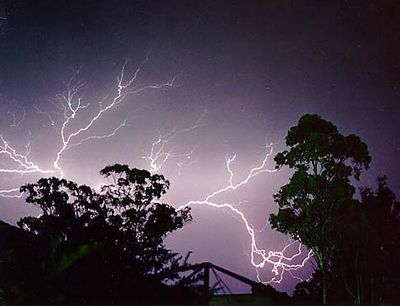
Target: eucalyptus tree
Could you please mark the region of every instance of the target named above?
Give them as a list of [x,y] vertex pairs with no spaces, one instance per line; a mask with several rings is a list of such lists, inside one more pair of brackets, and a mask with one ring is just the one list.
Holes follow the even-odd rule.
[[272,227],[283,233],[288,234],[312,250],[319,268],[322,274],[322,295],[323,303],[327,304],[328,280],[328,274],[337,245],[335,244],[340,216],[341,208],[356,205],[353,197],[355,189],[351,182],[359,179],[362,171],[368,169],[371,159],[367,146],[358,136],[352,134],[345,136],[339,132],[336,126],[317,115],[306,114],[300,118],[297,125],[290,128],[286,137],[286,144],[289,149],[279,153],[275,156],[276,168],[288,167],[294,171],[289,183],[281,187],[274,197],[275,201],[279,207],[278,213],[269,215]]

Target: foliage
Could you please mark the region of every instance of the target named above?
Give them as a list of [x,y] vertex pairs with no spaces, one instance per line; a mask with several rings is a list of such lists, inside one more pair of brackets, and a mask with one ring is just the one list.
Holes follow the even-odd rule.
[[343,136],[331,122],[322,119],[317,115],[308,115],[301,117],[297,125],[290,129],[286,138],[286,144],[290,149],[277,154],[275,158],[278,168],[287,166],[294,171],[289,183],[281,187],[278,193],[273,196],[279,207],[278,213],[269,215],[272,227],[283,233],[290,235],[312,249],[322,274],[323,294],[323,302],[327,303],[327,291],[328,273],[336,246],[333,242],[336,235],[337,225],[340,218],[341,207],[348,207],[356,205],[353,199],[355,189],[351,184],[352,179],[359,179],[362,171],[368,168],[371,160],[366,144],[362,142],[358,136],[354,135]]
[[322,296],[322,274],[320,270],[315,270],[310,278],[310,279],[304,281],[297,284],[293,293],[293,300],[300,303],[313,303],[317,304],[321,300]]
[[393,269],[397,264],[397,259],[400,255],[400,204],[395,198],[393,191],[387,186],[386,177],[379,177],[377,181],[378,185],[376,191],[366,187],[360,189],[361,199],[358,203],[357,208],[352,211],[343,211],[343,217],[340,226],[342,230],[338,231],[336,239],[338,247],[335,253],[332,270],[334,277],[343,280],[346,292],[350,295],[353,302],[360,304],[366,303],[375,304],[384,302],[393,304],[398,298],[398,291],[400,287],[400,274],[397,269]]
[[[360,189],[360,199],[355,206],[341,208],[341,220],[337,227],[337,235],[334,242],[336,246],[329,273],[330,280],[329,287],[332,296],[331,301],[340,302],[348,301],[358,304],[369,304],[373,305],[385,303],[396,304],[399,298],[400,282],[400,273],[397,268],[397,262],[400,255],[400,204],[395,198],[393,191],[388,187],[386,177],[379,177],[377,180],[378,186],[376,190],[366,187]],[[297,284],[293,299],[298,302],[317,302],[316,297],[322,294],[321,271],[317,269],[309,280]]]
[[[170,183],[162,175],[152,174],[145,170],[132,169],[125,165],[116,164],[102,169],[101,174],[110,182],[97,192],[87,186],[54,177],[41,179],[36,183],[22,186],[20,190],[27,195],[27,202],[38,206],[42,211],[41,216],[22,218],[18,223],[21,229],[29,233],[34,242],[29,262],[26,259],[27,254],[18,254],[18,262],[26,264],[30,270],[20,271],[17,282],[6,288],[10,297],[14,296],[26,301],[41,303],[71,303],[80,304],[102,302],[111,303],[132,300],[147,302],[165,298],[171,292],[166,284],[171,285],[179,281],[179,269],[186,264],[186,260],[166,248],[163,241],[168,234],[182,227],[191,220],[189,208],[177,211],[172,206],[159,202],[160,197],[168,190]],[[158,296],[151,294],[153,289],[159,292]]]
[[342,302],[347,301],[359,304],[395,303],[399,299],[400,274],[396,268],[400,252],[400,206],[392,190],[388,187],[386,177],[381,177],[377,179],[378,186],[375,191],[368,187],[361,188],[358,197],[352,184],[359,179],[363,170],[367,170],[371,160],[366,146],[356,135],[342,136],[333,124],[315,115],[305,115],[299,121],[298,125],[290,129],[286,138],[286,143],[291,149],[277,154],[275,158],[278,168],[286,166],[294,170],[289,183],[282,187],[274,197],[279,206],[279,212],[270,216],[271,226],[284,233],[289,234],[313,250],[318,267],[310,279],[297,285],[294,294],[295,302],[316,302],[320,296],[326,304],[328,287],[330,294],[330,302]]

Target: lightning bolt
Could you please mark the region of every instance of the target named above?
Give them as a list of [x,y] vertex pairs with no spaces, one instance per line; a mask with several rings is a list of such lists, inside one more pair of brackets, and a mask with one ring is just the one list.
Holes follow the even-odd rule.
[[[24,154],[13,147],[4,135],[0,133],[0,156],[5,158],[7,166],[0,166],[0,173],[8,175],[49,174],[64,177],[64,170],[62,166],[63,156],[70,150],[90,141],[106,139],[115,136],[122,129],[128,125],[127,120],[121,122],[107,133],[97,135],[92,132],[95,125],[107,114],[124,102],[127,96],[138,94],[151,89],[161,89],[175,86],[175,77],[163,83],[153,84],[137,87],[136,82],[143,67],[149,59],[145,59],[128,78],[126,74],[128,61],[122,67],[112,94],[97,101],[97,110],[83,123],[80,115],[89,115],[89,108],[93,112],[92,103],[85,102],[80,94],[84,84],[80,81],[76,81],[76,74],[70,79],[64,92],[57,96],[57,100],[61,108],[61,113],[57,113],[57,118],[51,112],[47,112],[34,105],[33,107],[36,113],[46,118],[50,127],[56,131],[54,142],[57,149],[48,168],[43,168],[30,157],[31,148],[29,140]],[[189,201],[177,208],[179,210],[192,206],[202,205],[217,209],[227,209],[234,213],[243,224],[250,238],[250,260],[255,269],[258,281],[266,283],[280,283],[286,273],[298,279],[294,272],[303,267],[312,256],[312,252],[308,251],[305,257],[302,251],[302,244],[298,244],[297,251],[291,255],[287,255],[295,242],[285,245],[281,251],[270,251],[260,248],[256,240],[256,231],[238,205],[226,202],[219,203],[216,198],[223,194],[237,190],[247,184],[256,177],[266,173],[275,173],[277,169],[267,169],[267,163],[273,152],[273,144],[265,144],[265,155],[259,164],[255,167],[250,169],[245,177],[236,183],[232,165],[236,159],[236,155],[226,158],[225,163],[228,176],[227,185],[207,195],[202,199]],[[170,160],[178,160],[177,165],[180,169],[193,163],[192,157],[195,147],[183,152],[177,152],[173,146],[174,141],[182,134],[191,132],[202,127],[206,111],[194,124],[185,128],[172,130],[168,133],[159,133],[159,137],[151,144],[150,152],[143,158],[149,162],[151,172],[160,171]],[[20,198],[19,188],[5,188],[0,190],[0,197],[9,198]],[[261,281],[259,271],[268,265],[272,267],[272,271],[275,276],[267,281]],[[26,115],[25,110],[20,121],[14,114],[10,113],[13,128],[19,128]]]
[[181,134],[189,132],[197,129],[202,126],[202,123],[208,111],[204,111],[202,115],[199,118],[192,126],[181,129],[175,129],[168,133],[164,134],[160,133],[158,139],[152,143],[150,151],[148,155],[143,156],[144,159],[149,161],[150,168],[150,172],[155,172],[160,171],[165,164],[167,162],[171,159],[175,159],[179,158],[188,160],[186,162],[179,161],[177,164],[180,170],[184,166],[192,165],[191,157],[194,152],[194,148],[191,148],[188,152],[178,153],[174,152],[174,149],[169,147],[173,140]]
[[[303,281],[300,277],[296,276],[293,272],[303,268],[308,261],[312,258],[313,253],[310,249],[304,257],[302,250],[302,244],[295,241],[285,245],[281,251],[268,251],[259,247],[256,240],[255,232],[260,231],[253,228],[243,212],[236,206],[231,203],[217,203],[216,198],[222,194],[236,190],[247,184],[256,177],[264,173],[274,173],[278,169],[267,169],[267,163],[270,157],[273,153],[273,145],[266,143],[264,157],[259,165],[249,170],[246,176],[238,182],[234,184],[234,173],[232,169],[232,165],[235,161],[237,156],[236,154],[225,159],[229,183],[225,186],[209,194],[200,200],[191,200],[182,205],[177,208],[178,211],[187,207],[200,205],[207,206],[218,209],[228,209],[236,215],[243,224],[250,238],[250,260],[255,269],[257,279],[264,284],[279,283],[283,280],[285,274],[289,274],[294,278]],[[200,126],[198,120],[192,127],[171,132],[164,135],[160,135],[158,139],[152,143],[150,153],[145,157],[150,163],[150,167],[152,171],[159,171],[170,158],[186,156],[185,154],[173,154],[170,150],[166,150],[166,146],[177,137],[177,134],[188,132]],[[260,274],[260,270],[267,265],[272,266],[272,271],[274,275],[270,280],[265,281],[261,280]],[[297,252],[291,255],[285,255],[288,251],[296,242],[297,244]],[[238,206],[244,202],[242,200]]]
[[54,172],[53,170],[49,170],[41,169],[39,166],[29,159],[29,152],[25,153],[27,154],[18,153],[6,140],[1,133],[0,135],[0,155],[6,155],[10,161],[14,164],[14,167],[6,168],[0,168],[0,173],[16,173],[21,174],[34,173],[49,174]]
[[[53,158],[52,165],[46,169],[42,168],[34,161],[30,157],[30,141],[26,146],[27,152],[23,153],[17,151],[9,142],[3,134],[0,134],[0,156],[6,157],[7,167],[0,167],[0,173],[7,174],[17,174],[21,175],[30,174],[45,174],[58,175],[64,178],[64,170],[61,164],[62,157],[69,150],[89,141],[109,138],[115,136],[120,130],[128,125],[126,119],[108,133],[101,135],[95,135],[89,132],[98,121],[99,121],[109,112],[125,101],[127,96],[138,94],[151,89],[161,89],[175,86],[175,77],[163,83],[150,84],[142,86],[136,86],[136,82],[143,67],[148,61],[148,56],[136,69],[128,78],[126,72],[128,61],[124,63],[119,74],[113,95],[108,99],[105,97],[98,102],[98,109],[89,119],[85,124],[76,119],[92,105],[83,101],[80,92],[84,84],[80,81],[75,81],[78,71],[71,77],[67,84],[65,91],[57,96],[57,100],[62,109],[61,124],[57,125],[57,119],[49,112],[44,111],[35,105],[33,107],[36,113],[44,117],[48,120],[50,127],[54,128],[58,135],[54,139],[54,143],[59,147]],[[19,188],[8,188],[6,189],[0,189],[0,197],[13,198],[20,198]],[[13,113],[9,112],[12,123],[10,127],[16,128],[20,126],[22,122],[26,117],[25,109],[20,121]]]
[[62,154],[72,146],[76,146],[88,140],[105,138],[114,136],[117,131],[127,124],[123,123],[111,133],[107,135],[97,136],[91,136],[87,137],[83,140],[74,143],[74,140],[86,132],[107,112],[116,107],[125,100],[128,95],[134,94],[138,94],[148,89],[160,89],[166,87],[173,87],[174,85],[175,78],[172,79],[165,83],[149,85],[137,88],[133,86],[143,66],[148,61],[148,57],[144,62],[138,66],[132,77],[126,80],[125,73],[127,63],[126,61],[122,68],[120,74],[117,78],[117,82],[116,93],[109,103],[103,105],[103,101],[99,102],[100,107],[96,114],[90,119],[88,123],[78,128],[71,132],[66,131],[70,124],[76,117],[80,111],[88,107],[90,104],[82,104],[82,98],[78,96],[79,90],[83,85],[80,81],[72,87],[69,81],[66,93],[59,96],[60,102],[64,110],[64,120],[62,124],[60,132],[62,144],[61,149],[56,153],[56,158],[53,163],[54,168],[58,170],[63,178],[64,173],[59,164]]
[[115,136],[122,128],[130,126],[128,125],[126,118],[123,122],[112,131],[110,133],[103,135],[92,135],[85,138],[84,138],[78,142],[72,144],[67,147],[64,152],[65,152],[71,149],[71,148],[79,146],[86,142],[93,140],[98,140]]
[[11,188],[13,189],[8,189],[0,190],[0,197],[7,198],[21,198],[22,196],[22,195],[19,191],[20,188]]
[[[227,192],[236,190],[247,184],[255,177],[265,173],[274,173],[278,169],[268,169],[266,166],[269,158],[273,152],[273,144],[265,144],[266,151],[263,159],[260,164],[249,171],[246,177],[237,183],[234,183],[234,173],[231,166],[236,159],[236,155],[226,159],[226,168],[229,175],[229,184],[211,193],[201,200],[192,200],[178,207],[177,211],[189,206],[204,205],[219,209],[228,209],[238,216],[243,223],[251,241],[250,248],[250,260],[257,272],[257,279],[265,284],[281,282],[285,273],[293,274],[292,272],[302,268],[311,257],[313,252],[309,251],[306,257],[298,264],[290,263],[296,260],[302,255],[300,242],[298,245],[298,252],[290,256],[285,256],[285,252],[291,244],[286,246],[280,251],[267,251],[259,247],[256,241],[255,229],[250,224],[245,215],[241,210],[230,203],[216,203],[215,198],[220,195]],[[272,265],[272,271],[275,276],[271,279],[263,282],[260,278],[259,269],[264,268],[267,264]]]

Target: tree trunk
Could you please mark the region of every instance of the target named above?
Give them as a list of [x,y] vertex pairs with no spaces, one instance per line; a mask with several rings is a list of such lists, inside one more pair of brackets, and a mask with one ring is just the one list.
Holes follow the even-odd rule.
[[342,277],[344,282],[345,288],[347,292],[351,297],[354,302],[356,300],[356,296],[355,293],[352,292],[351,288],[347,279],[344,272],[342,270]]
[[355,302],[356,304],[361,305],[363,301],[362,294],[362,277],[359,272],[358,260],[359,258],[359,248],[357,247],[354,265],[355,269],[356,284],[357,298]]
[[327,298],[328,286],[327,288],[328,282],[327,277],[327,273],[324,261],[324,257],[320,252],[316,251],[314,251],[315,256],[316,254],[317,260],[317,261],[321,270],[322,276],[322,301],[323,305],[326,305],[327,303]]
[[359,305],[361,304],[361,285],[360,278],[357,272],[356,277],[357,293],[357,297],[356,304]]
[[327,275],[325,267],[323,267],[321,268],[322,276],[322,301],[323,305],[326,305],[327,303],[327,290],[328,292],[327,283]]

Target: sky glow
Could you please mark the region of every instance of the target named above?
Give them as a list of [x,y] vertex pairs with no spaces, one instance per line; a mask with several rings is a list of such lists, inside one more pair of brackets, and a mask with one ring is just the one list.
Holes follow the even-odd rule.
[[[31,150],[29,141],[25,146],[27,149],[25,153],[20,153],[10,145],[3,135],[0,135],[2,143],[0,154],[4,155],[3,160],[10,166],[0,169],[0,173],[22,175],[37,174],[43,176],[55,176],[68,179],[67,173],[62,164],[63,157],[71,148],[78,147],[87,142],[96,141],[104,141],[106,146],[108,138],[118,137],[118,132],[123,128],[128,128],[127,119],[121,119],[119,123],[104,134],[96,134],[91,131],[96,124],[101,125],[104,117],[126,99],[130,95],[136,95],[148,90],[159,90],[168,87],[174,87],[174,77],[167,82],[137,87],[135,82],[139,76],[146,59],[134,72],[131,76],[126,76],[127,63],[123,64],[114,89],[108,96],[101,99],[91,116],[87,117],[85,121],[79,120],[80,115],[91,107],[91,103],[85,102],[79,92],[84,85],[83,81],[75,81],[78,75],[73,75],[67,84],[66,90],[56,96],[62,110],[58,115],[50,111],[43,111],[34,106],[32,107],[37,115],[44,115],[48,121],[46,128],[54,130],[53,144],[58,147],[52,159],[52,168],[41,168],[30,158]],[[193,199],[177,207],[178,210],[199,205],[207,206],[211,209],[227,209],[239,217],[244,226],[243,228],[249,236],[249,243],[250,247],[246,248],[255,271],[257,280],[266,284],[282,282],[285,274],[299,280],[303,279],[294,273],[303,267],[312,256],[312,251],[307,251],[303,255],[301,245],[297,243],[297,253],[286,251],[294,242],[283,246],[283,250],[266,250],[257,244],[255,231],[251,225],[241,207],[229,202],[220,202],[216,199],[222,195],[239,189],[244,185],[250,184],[252,179],[257,176],[275,173],[276,169],[266,167],[273,154],[273,144],[266,143],[264,156],[258,165],[248,170],[248,175],[237,181],[232,167],[237,155],[225,158],[228,185],[208,194],[202,199]],[[147,163],[147,169],[154,173],[162,173],[166,164],[172,161],[179,169],[178,178],[182,172],[181,167],[186,167],[185,171],[190,171],[191,156],[195,151],[195,147],[184,153],[175,152],[173,143],[179,141],[180,134],[185,134],[202,127],[207,111],[204,111],[200,117],[190,126],[185,128],[175,128],[169,132],[160,132],[160,136],[152,143],[147,155],[143,156]],[[0,189],[0,197],[9,198],[23,198],[18,186],[10,189]],[[10,128],[19,127],[26,118],[26,110],[20,121],[16,124],[16,116],[12,114]],[[269,269],[273,275],[270,279],[264,279],[259,275],[262,268]],[[84,160],[76,159],[76,163],[84,163]],[[88,183],[93,187],[93,181]],[[25,177],[25,181],[30,179]]]
[[[192,251],[192,262],[209,261],[251,278],[272,284],[278,289],[290,292],[298,281],[309,277],[314,264],[307,249],[270,228],[267,216],[278,209],[272,197],[292,174],[286,169],[275,171],[274,154],[285,149],[284,139],[288,130],[304,113],[317,113],[334,123],[343,134],[355,133],[367,143],[373,160],[370,171],[362,177],[361,185],[374,186],[376,176],[386,174],[393,192],[399,195],[400,183],[398,156],[400,152],[399,63],[400,47],[398,29],[400,10],[390,5],[386,7],[372,1],[365,4],[312,1],[306,6],[287,0],[256,2],[193,1],[173,0],[167,5],[162,1],[121,1],[116,5],[110,1],[33,1],[0,1],[0,215],[2,220],[13,224],[22,216],[38,214],[38,210],[24,202],[19,191],[20,186],[46,176],[58,176],[97,188],[103,182],[99,172],[104,166],[119,163],[161,174],[171,181],[171,188],[162,200],[177,207],[192,206],[193,222],[167,238],[168,247],[183,253]],[[232,290],[241,291],[245,289],[232,283]]]

